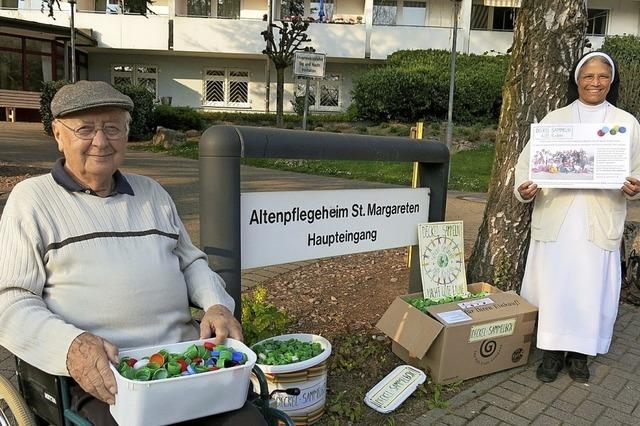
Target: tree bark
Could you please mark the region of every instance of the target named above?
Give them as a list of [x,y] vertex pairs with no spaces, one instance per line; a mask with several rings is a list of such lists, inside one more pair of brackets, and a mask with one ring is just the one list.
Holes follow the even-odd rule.
[[276,69],[277,77],[276,96],[277,94],[276,113],[276,127],[283,127],[283,115],[284,93],[284,74],[285,68],[277,67]]
[[503,90],[503,100],[495,146],[495,157],[484,216],[467,268],[469,282],[486,281],[504,290],[520,289],[529,244],[532,203],[526,204],[520,203],[513,194],[514,170],[519,155],[529,139],[530,124],[540,121],[547,113],[565,105],[570,71],[583,51],[586,28],[587,9],[585,0],[523,0],[517,17],[511,63]]

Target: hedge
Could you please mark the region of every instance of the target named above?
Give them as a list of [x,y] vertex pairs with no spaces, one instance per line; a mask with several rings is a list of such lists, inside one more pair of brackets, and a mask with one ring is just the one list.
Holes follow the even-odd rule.
[[134,104],[134,108],[131,114],[131,120],[129,132],[129,140],[145,140],[151,138],[152,128],[152,123],[154,107],[154,96],[145,86],[122,84],[114,86],[120,91],[131,98]]
[[157,105],[154,111],[154,116],[153,120],[154,126],[160,126],[172,129],[185,131],[190,130],[204,130],[205,122],[203,115],[200,111],[189,107],[174,107],[166,105]]
[[[134,103],[134,109],[132,113],[132,120],[130,127],[129,140],[140,140],[150,138],[151,130],[154,97],[148,90],[141,86],[127,85],[118,85],[116,88],[130,97]],[[59,89],[70,82],[64,80],[43,82],[40,103],[40,111],[44,128],[46,134],[52,136],[52,129],[51,124],[53,120],[50,108],[51,101]]]
[[[416,50],[412,51],[398,51],[391,55],[384,66],[371,69],[360,75],[355,82],[353,92],[353,99],[359,118],[367,120],[382,121],[386,120],[413,121],[429,118],[445,118],[448,110],[450,54],[448,51],[431,50]],[[457,58],[456,77],[456,84],[454,96],[454,120],[462,122],[478,121],[478,119],[493,120],[499,116],[503,86],[507,70],[509,57],[503,56],[484,56],[459,54]]]
[[624,35],[620,36],[607,36],[601,50],[611,55],[617,64],[617,68],[616,72],[620,78],[620,82],[618,106],[632,114],[636,117],[640,117],[640,98],[637,93],[640,93],[640,37],[633,35]]
[[44,127],[44,130],[47,135],[52,136],[53,134],[51,125],[53,118],[50,107],[52,99],[59,89],[70,82],[65,80],[60,80],[56,81],[49,81],[43,82],[42,87],[40,101],[40,113]]

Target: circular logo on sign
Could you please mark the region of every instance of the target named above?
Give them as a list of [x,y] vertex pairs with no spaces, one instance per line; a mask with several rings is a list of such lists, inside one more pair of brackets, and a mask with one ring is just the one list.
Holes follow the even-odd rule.
[[480,355],[485,358],[487,358],[494,354],[495,351],[497,346],[496,342],[492,340],[486,340],[481,344],[480,351]]
[[432,281],[440,285],[448,285],[455,281],[462,272],[463,264],[461,258],[461,249],[455,241],[447,237],[437,237],[429,242],[423,250],[421,264],[424,268],[427,275]]
[[515,363],[519,362],[522,359],[523,355],[523,349],[521,348],[519,348],[515,350],[512,355],[512,362]]

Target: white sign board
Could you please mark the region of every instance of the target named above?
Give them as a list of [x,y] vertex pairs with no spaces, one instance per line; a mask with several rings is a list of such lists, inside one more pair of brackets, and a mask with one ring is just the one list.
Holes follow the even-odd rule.
[[325,74],[325,69],[326,55],[320,53],[300,52],[296,52],[294,62],[294,74],[297,76],[313,77],[318,78],[323,78]]
[[392,188],[386,189],[305,191],[241,193],[241,266],[245,269],[304,260],[371,251],[417,244],[417,225],[428,220],[429,188]]
[[630,173],[630,131],[631,125],[623,123],[584,123],[580,124],[531,124],[529,179],[542,188],[593,188],[620,189]]

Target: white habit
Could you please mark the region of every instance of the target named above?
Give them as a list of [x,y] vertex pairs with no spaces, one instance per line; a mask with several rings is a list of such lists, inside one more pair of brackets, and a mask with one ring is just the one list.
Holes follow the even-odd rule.
[[[531,303],[539,307],[537,346],[545,350],[571,351],[591,355],[608,352],[617,314],[621,281],[620,250],[607,251],[587,240],[587,207],[585,190],[566,190],[575,192],[575,197],[564,220],[556,241],[544,242],[531,239],[523,281],[521,295]],[[606,101],[598,106],[589,106],[577,101],[573,105],[573,117],[575,123],[605,123],[609,105]]]

